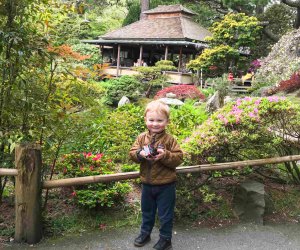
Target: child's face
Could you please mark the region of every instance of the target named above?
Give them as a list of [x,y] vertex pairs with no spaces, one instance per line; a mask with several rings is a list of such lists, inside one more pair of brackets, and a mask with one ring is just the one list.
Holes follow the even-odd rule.
[[154,133],[159,133],[163,131],[168,124],[168,118],[162,113],[160,113],[156,111],[149,111],[146,113],[145,122],[147,127],[151,134]]

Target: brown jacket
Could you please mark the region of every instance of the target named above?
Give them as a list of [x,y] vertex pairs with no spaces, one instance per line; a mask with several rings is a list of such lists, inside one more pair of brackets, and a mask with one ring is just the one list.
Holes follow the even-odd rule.
[[[139,135],[132,147],[129,154],[131,159],[135,162],[140,164],[140,174],[141,182],[147,184],[158,185],[171,183],[176,180],[176,167],[182,163],[183,159],[183,153],[174,137],[170,135],[164,131],[162,132],[151,136],[149,132],[145,132]],[[145,159],[140,160],[137,155],[137,151],[153,142],[155,147],[162,144],[164,146],[165,154],[164,158],[157,161],[152,162]]]

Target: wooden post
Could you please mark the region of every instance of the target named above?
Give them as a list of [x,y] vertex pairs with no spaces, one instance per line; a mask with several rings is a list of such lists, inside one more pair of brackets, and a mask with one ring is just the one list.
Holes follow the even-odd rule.
[[163,60],[168,60],[168,45],[166,45],[165,50],[165,59]]
[[100,46],[101,60],[102,61],[101,64],[105,63],[103,61],[104,57],[103,56],[104,46],[102,45]]
[[117,59],[117,69],[116,76],[118,77],[119,76],[120,64],[120,54],[121,46],[122,45],[118,44]]
[[179,61],[178,64],[178,72],[180,72],[182,65],[182,47],[180,47]]
[[16,213],[15,224],[15,242],[21,242],[25,241],[30,244],[38,243],[42,237],[41,203],[41,189],[42,191],[41,172],[42,162],[40,146],[31,144],[22,144],[17,146],[15,150],[15,164],[19,174],[16,176],[15,195],[15,209]]
[[143,51],[143,47],[144,46],[140,45],[140,52],[139,57],[139,61],[138,65],[141,66],[142,66],[142,59]]

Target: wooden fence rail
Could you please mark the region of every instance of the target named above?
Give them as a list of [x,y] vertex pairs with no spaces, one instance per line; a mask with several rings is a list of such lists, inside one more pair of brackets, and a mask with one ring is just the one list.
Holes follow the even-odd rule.
[[[122,180],[135,179],[139,177],[139,172],[133,172],[104,175],[90,176],[64,179],[47,181],[41,182],[41,175],[42,164],[41,155],[41,150],[39,146],[30,144],[21,144],[16,147],[15,152],[15,161],[16,169],[8,169],[0,168],[0,176],[15,176],[16,181],[15,190],[15,242],[25,242],[32,244],[39,242],[42,237],[41,194],[43,189],[55,188],[69,186],[82,185],[94,183],[105,182],[118,181]],[[275,164],[285,162],[296,161],[300,161],[300,155],[291,155],[293,156],[288,156],[264,159],[242,161],[225,163],[207,164],[192,166],[188,166],[178,167],[176,170],[178,174],[185,173],[219,170],[238,168],[249,166],[256,166],[268,164]]]
[[[300,155],[293,155],[295,156],[290,156],[271,158],[254,160],[250,160],[234,162],[223,163],[209,164],[190,166],[177,167],[176,172],[180,174],[183,173],[188,173],[206,171],[221,170],[237,168],[245,167],[250,166],[256,166],[268,164],[272,164],[285,162],[296,161],[300,160]],[[44,181],[43,184],[43,188],[47,189],[54,188],[70,186],[90,184],[92,183],[107,182],[124,180],[131,179],[135,179],[139,177],[139,172],[128,172],[126,173],[121,173],[105,175],[88,176],[84,177],[68,178],[56,180]]]

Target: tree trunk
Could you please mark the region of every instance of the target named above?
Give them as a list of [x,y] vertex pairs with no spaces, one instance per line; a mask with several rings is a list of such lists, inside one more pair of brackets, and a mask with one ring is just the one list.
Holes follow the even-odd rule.
[[15,196],[15,209],[16,213],[15,224],[15,241],[20,242],[24,241],[30,244],[38,243],[42,237],[41,205],[41,169],[42,163],[41,154],[41,150],[38,145],[26,144],[21,144],[15,148],[15,162],[18,173],[16,177]]
[[297,11],[295,23],[295,27],[297,30],[300,26],[300,7],[297,7]]
[[146,19],[147,15],[145,14],[143,14],[143,12],[149,10],[149,4],[150,0],[140,0],[141,11],[140,16],[140,20]]

